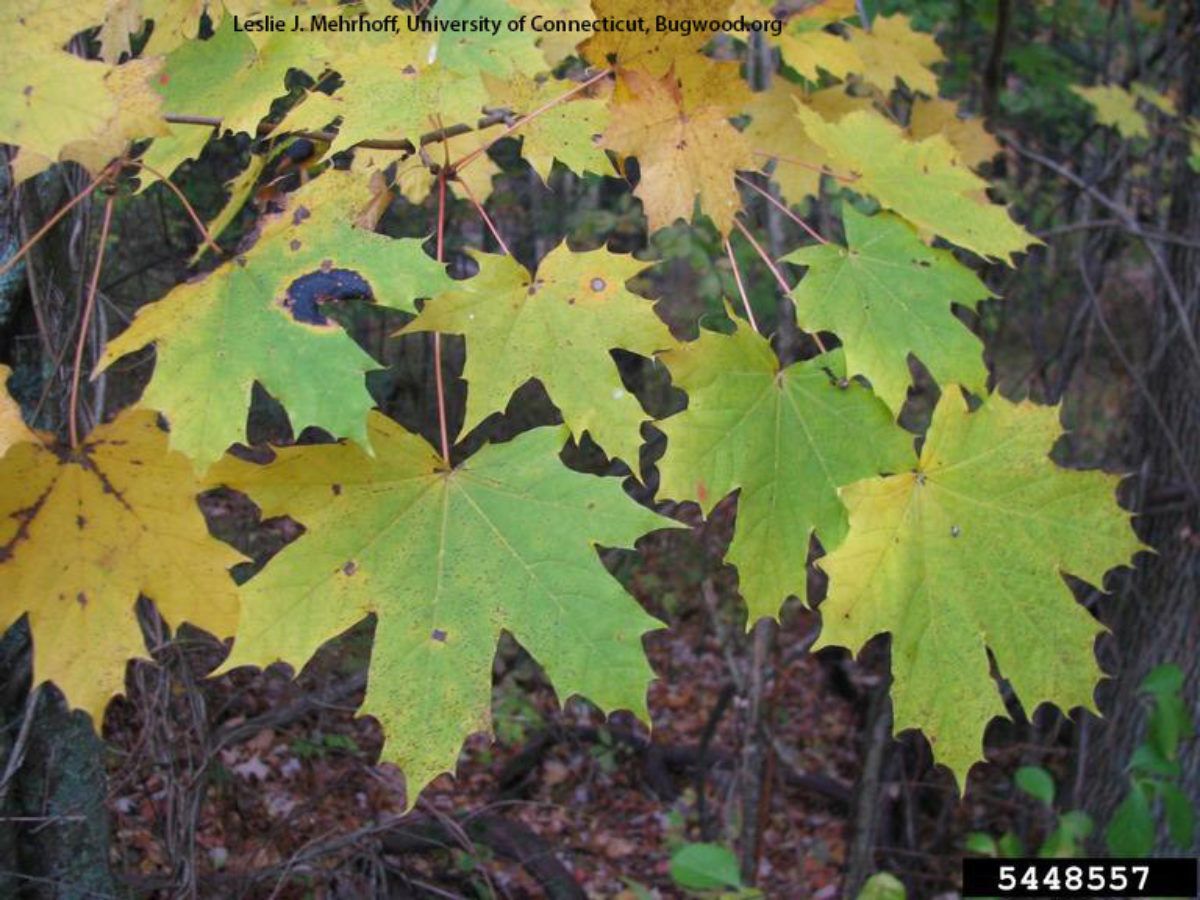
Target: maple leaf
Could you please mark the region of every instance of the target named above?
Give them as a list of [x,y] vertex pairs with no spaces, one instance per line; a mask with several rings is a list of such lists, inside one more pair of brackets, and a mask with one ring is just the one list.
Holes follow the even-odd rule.
[[97,137],[116,113],[116,102],[104,80],[110,68],[101,62],[84,60],[61,49],[73,35],[100,22],[104,15],[106,0],[7,0],[0,9],[0,31],[5,37],[5,52],[0,58],[0,140],[54,161],[65,144]]
[[1097,121],[1104,125],[1115,128],[1124,138],[1129,139],[1137,137],[1149,138],[1149,132],[1145,118],[1137,108],[1135,95],[1119,86],[1111,85],[1101,85],[1090,87],[1071,85],[1070,89],[1093,108]]
[[844,79],[849,73],[863,71],[864,64],[855,45],[840,36],[824,31],[820,21],[797,19],[789,24],[777,40],[783,61],[798,73],[811,81],[818,81],[822,70],[839,79]]
[[985,128],[981,120],[977,118],[963,118],[958,115],[957,105],[954,101],[916,97],[913,104],[907,133],[917,141],[941,133],[957,152],[958,156],[967,167],[974,169],[995,157],[1002,150],[999,144]]
[[918,727],[929,737],[936,759],[950,768],[962,785],[972,764],[982,758],[983,733],[990,719],[1006,714],[989,667],[988,650],[1030,715],[1039,704],[1050,701],[1065,710],[1078,706],[1093,708],[1092,694],[1100,673],[1092,648],[1102,626],[1076,601],[1062,576],[1067,573],[1099,586],[1107,569],[1127,563],[1142,546],[1113,498],[1118,478],[1100,473],[1062,470],[1047,455],[1060,434],[1057,408],[1013,403],[994,395],[972,413],[961,394],[947,388],[939,402],[915,471],[859,482],[841,491],[850,516],[849,538],[817,564],[830,575],[829,593],[821,607],[823,630],[817,646],[840,645],[856,651],[875,634],[891,632],[895,731]]
[[471,430],[490,413],[503,410],[514,391],[532,378],[538,378],[562,413],[565,424],[578,439],[585,430],[612,457],[619,457],[637,471],[640,424],[646,417],[637,398],[624,387],[610,349],[619,348],[646,356],[676,345],[667,328],[656,315],[651,302],[629,292],[624,284],[647,266],[639,260],[605,251],[573,252],[564,244],[551,251],[532,274],[509,256],[473,254],[481,269],[474,278],[456,282],[428,303],[404,332],[434,331],[465,335],[468,344],[464,376],[469,386],[463,431]]
[[872,20],[870,31],[855,28],[852,33],[852,44],[862,61],[861,71],[865,79],[885,91],[890,91],[899,80],[913,91],[920,91],[933,97],[937,97],[937,79],[929,67],[945,58],[933,36],[912,29],[906,16],[894,15],[889,17],[877,16]]
[[364,384],[364,373],[380,366],[341,329],[328,323],[315,301],[298,306],[287,290],[294,280],[314,271],[355,270],[371,285],[377,304],[415,312],[414,297],[437,292],[448,280],[443,267],[425,254],[418,239],[396,240],[352,224],[357,213],[375,202],[368,182],[350,173],[330,171],[290,196],[288,208],[268,222],[255,246],[202,279],[178,285],[165,298],[140,309],[132,325],[108,345],[97,369],[102,370],[120,357],[152,342],[157,347],[157,363],[140,404],[164,413],[172,424],[171,446],[185,453],[204,469],[244,435],[253,384],[257,381],[286,407],[296,433],[309,424],[358,441],[366,440],[365,415],[374,404]]
[[[619,31],[613,30],[598,32],[579,46],[583,58],[594,66],[605,67],[610,65],[660,78],[666,75],[678,61],[698,53],[715,36],[711,31],[696,29],[686,34],[682,31],[657,31],[652,20],[646,30]],[[732,0],[660,0],[653,8],[669,20],[724,20]],[[592,7],[596,18],[628,21],[646,17],[647,6],[638,0],[593,0]]]
[[0,457],[4,456],[8,449],[18,443],[37,440],[36,435],[25,425],[19,404],[10,396],[5,386],[13,371],[8,366],[0,365]]
[[467,74],[487,73],[504,78],[516,75],[531,76],[546,68],[543,55],[535,44],[537,33],[526,28],[510,29],[508,25],[519,18],[517,12],[506,0],[438,0],[430,17],[451,25],[464,20],[470,21],[486,17],[501,24],[498,33],[451,30],[441,33],[437,40],[435,58],[448,69]]
[[[584,24],[594,22],[595,16],[589,4],[581,4],[576,0],[514,0],[514,6],[531,18],[537,14],[550,19],[567,19]],[[546,62],[552,69],[565,58],[573,54],[580,39],[579,32],[558,31],[558,32],[537,32],[536,42],[543,53]]]
[[[234,30],[233,16],[227,17],[208,40],[190,40],[168,54],[156,84],[167,112],[220,118],[222,131],[254,133],[258,123],[270,110],[271,102],[285,93],[285,74],[291,69],[305,70],[318,75],[323,67],[320,37],[306,33],[273,33],[258,46],[245,32]],[[185,160],[196,157],[212,135],[211,129],[193,124],[172,124],[167,135],[156,139],[142,158],[148,166],[168,177]],[[149,183],[155,177],[151,174],[142,183]]]
[[667,436],[667,451],[659,464],[661,497],[698,501],[706,516],[725,495],[740,488],[736,526],[726,559],[738,568],[740,591],[748,607],[747,627],[763,616],[773,616],[788,595],[803,594],[810,537],[814,532],[827,550],[840,544],[846,533],[846,514],[836,493],[839,487],[879,472],[899,471],[908,466],[912,456],[912,436],[895,425],[886,407],[859,383],[835,383],[826,368],[841,376],[844,364],[839,351],[781,368],[767,340],[744,327],[728,336],[702,331],[700,338],[660,355],[677,386],[688,392],[688,409],[656,424]]
[[287,118],[288,129],[305,130],[320,127],[339,115],[343,120],[328,152],[335,153],[367,139],[406,140],[416,146],[424,133],[459,124],[476,125],[488,96],[478,73],[464,74],[440,65],[429,65],[429,36],[416,32],[403,32],[399,35],[367,35],[339,46],[338,51],[330,60],[330,66],[343,75],[345,82],[333,95],[313,94]]
[[105,85],[117,103],[114,114],[100,134],[62,144],[57,160],[46,157],[23,148],[13,162],[13,177],[18,183],[39,174],[56,161],[74,161],[94,175],[98,175],[111,161],[127,152],[131,141],[168,134],[168,126],[162,117],[161,98],[151,85],[158,76],[161,63],[160,59],[135,59],[110,69],[105,76]]
[[761,168],[775,160],[769,177],[778,184],[784,196],[796,204],[805,197],[819,195],[823,169],[830,167],[830,157],[823,148],[808,138],[803,126],[796,118],[796,103],[803,103],[825,120],[835,121],[852,111],[873,108],[870,98],[850,96],[838,87],[809,93],[801,87],[780,82],[771,91],[757,92],[743,109],[752,117],[742,134],[752,148],[757,167]]
[[[579,174],[589,171],[599,174],[611,174],[612,166],[599,144],[599,136],[607,126],[609,119],[607,99],[577,97],[553,106],[521,125],[515,135],[521,138],[522,154],[544,182],[548,181],[555,159]],[[518,115],[526,115],[545,108],[572,88],[571,82],[552,80],[540,83],[529,79],[512,79],[504,81],[484,76],[484,83],[488,90],[492,105],[503,107]]]
[[450,472],[430,446],[379,413],[369,420],[375,458],[348,444],[281,448],[272,464],[261,468],[229,458],[213,471],[213,479],[247,493],[270,516],[288,513],[308,529],[243,587],[243,617],[227,668],[285,660],[299,667],[323,643],[372,612],[378,616],[367,694],[360,712],[379,719],[387,739],[381,756],[405,770],[408,806],[434,776],[453,769],[464,737],[490,728],[491,667],[500,631],[507,630],[543,666],[562,699],[581,694],[605,708],[627,708],[645,718],[645,693],[651,673],[641,646],[641,635],[662,625],[644,612],[605,570],[593,546],[630,546],[641,533],[675,524],[633,503],[616,480],[581,474],[565,468],[556,455],[566,436],[563,428],[536,428],[505,444],[489,445]]
[[34,641],[34,681],[53,680],[73,705],[89,712],[98,727],[109,697],[123,690],[126,660],[146,653],[135,607],[140,593],[152,599],[165,619],[175,624],[187,621],[222,637],[232,633],[237,621],[236,590],[228,569],[243,559],[236,551],[210,537],[195,498],[201,489],[186,458],[167,449],[167,437],[149,411],[131,411],[95,429],[77,450],[49,447],[40,442],[16,444],[0,461],[0,632],[27,612]]
[[795,108],[808,136],[828,153],[835,171],[853,174],[852,189],[874,196],[883,206],[892,209],[927,233],[934,233],[981,256],[998,258],[1010,263],[1012,254],[1037,241],[1010,218],[1004,206],[989,203],[985,191],[988,184],[960,163],[955,149],[939,134],[918,142],[907,141],[901,129],[874,112],[854,111],[831,123],[799,103]]
[[791,294],[797,308],[797,323],[808,332],[833,331],[842,339],[849,373],[866,375],[875,393],[898,415],[911,380],[906,357],[912,352],[941,384],[958,382],[977,394],[986,392],[987,369],[981,361],[982,344],[951,311],[951,303],[974,309],[979,301],[995,296],[948,251],[928,248],[905,221],[887,212],[868,217],[843,202],[842,213],[848,248],[830,244],[801,248],[783,259],[810,268]]
[[641,176],[635,193],[642,201],[651,231],[673,224],[678,219],[691,221],[697,197],[703,210],[722,234],[728,233],[740,200],[733,177],[736,170],[753,168],[753,159],[747,139],[729,123],[725,111],[715,106],[686,110],[678,83],[669,73],[665,78],[652,78],[637,72],[622,73],[623,92],[615,97],[611,110],[611,122],[603,137],[603,144],[625,156],[636,156]]

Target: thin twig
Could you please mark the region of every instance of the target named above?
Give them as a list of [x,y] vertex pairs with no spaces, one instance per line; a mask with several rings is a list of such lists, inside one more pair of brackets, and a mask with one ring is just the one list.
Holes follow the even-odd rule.
[[[111,221],[116,194],[109,193],[105,205],[95,264],[90,282],[77,342],[73,369],[69,403],[68,422],[72,450],[79,448],[77,419],[78,393],[82,364],[82,359],[92,313],[94,309]],[[97,413],[97,419],[103,413],[100,409]]]
[[146,170],[155,176],[170,189],[181,202],[202,236],[203,243],[215,253],[220,254],[222,249],[217,245],[193,207],[181,190],[167,177],[157,170],[143,162],[132,160],[130,164]]
[[750,305],[749,301],[735,257],[729,240],[726,238],[724,243],[727,254],[732,267],[733,273],[738,291],[748,320],[754,330],[758,332],[758,327]]
[[735,179],[759,193],[773,205],[804,230],[810,236],[823,245],[829,243],[818,232],[767,191],[741,175],[735,174]]
[[[774,276],[785,296],[791,297],[791,287],[787,282],[780,270],[764,249],[753,236],[749,230],[735,216],[733,220],[734,224],[755,250]],[[826,353],[827,349],[817,332],[810,332],[821,353]]]
[[462,186],[468,197],[492,235],[499,245],[505,255],[512,256],[511,252],[505,241],[501,236],[496,226],[485,210],[482,205],[476,198],[466,181],[458,179],[457,183]]
[[0,266],[0,277],[5,274],[20,261],[31,248],[58,222],[77,205],[89,196],[97,187],[111,176],[113,165],[111,164],[98,174],[83,191],[76,195],[50,217],[18,250],[14,255]]
[[860,178],[856,175],[843,175],[832,171],[825,167],[794,158],[773,153],[767,153],[753,150],[751,155],[772,159],[805,168],[824,175],[828,175],[836,180],[846,183],[854,183]]
[[[435,331],[433,337],[435,383],[442,459],[447,471],[451,468],[444,385],[443,378],[440,333]],[[438,174],[438,210],[436,244],[436,258],[439,263],[444,262],[445,207],[446,191],[446,169],[442,168]]]

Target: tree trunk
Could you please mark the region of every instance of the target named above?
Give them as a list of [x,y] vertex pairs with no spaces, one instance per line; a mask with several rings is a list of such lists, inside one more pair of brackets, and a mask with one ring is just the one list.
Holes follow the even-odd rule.
[[[1139,475],[1138,529],[1144,541],[1157,550],[1157,556],[1140,555],[1136,571],[1123,588],[1105,603],[1102,616],[1114,633],[1103,645],[1103,666],[1114,678],[1100,697],[1105,719],[1087,721],[1078,802],[1104,826],[1129,787],[1125,767],[1145,733],[1145,707],[1136,694],[1144,674],[1161,663],[1176,662],[1185,672],[1185,697],[1189,709],[1200,710],[1200,501],[1187,486],[1200,481],[1200,369],[1185,332],[1200,333],[1200,249],[1177,244],[1163,251],[1186,313],[1186,326],[1160,278],[1158,295],[1167,342],[1159,360],[1147,373],[1147,383],[1164,419],[1175,433],[1183,459],[1171,452],[1146,403],[1133,413],[1141,424],[1131,458]],[[1168,232],[1193,239],[1200,234],[1200,176],[1187,165],[1187,146],[1180,140],[1174,152]],[[1200,50],[1194,42],[1181,66],[1186,80],[1179,105],[1181,117],[1200,110]],[[1182,785],[1189,794],[1194,808],[1200,808],[1200,742],[1193,739],[1182,744]],[[1158,849],[1169,849],[1160,832]]]

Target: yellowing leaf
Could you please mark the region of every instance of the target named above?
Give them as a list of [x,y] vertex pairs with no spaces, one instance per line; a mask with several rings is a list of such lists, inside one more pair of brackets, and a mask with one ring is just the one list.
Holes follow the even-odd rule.
[[1092,694],[1100,673],[1092,647],[1103,627],[1076,601],[1062,576],[1068,573],[1100,587],[1106,570],[1127,563],[1141,547],[1124,512],[1114,503],[1115,476],[1059,469],[1047,455],[1060,434],[1057,408],[1012,403],[994,395],[972,413],[958,392],[946,389],[937,408],[915,472],[863,481],[841,491],[851,519],[848,539],[818,563],[830,576],[829,594],[821,607],[823,628],[819,646],[840,645],[856,650],[880,632],[891,632],[895,731],[918,727],[929,737],[936,760],[948,766],[962,785],[972,764],[982,758],[983,734],[990,719],[1006,714],[989,667],[988,651],[1030,715],[1040,703],[1093,708]]
[[1100,85],[1092,87],[1084,87],[1072,85],[1071,90],[1093,107],[1097,121],[1106,126],[1114,127],[1126,139],[1137,137],[1149,138],[1149,133],[1145,119],[1136,106],[1136,97],[1128,91],[1120,87],[1112,85]]
[[[632,70],[659,78],[665,76],[678,61],[698,53],[715,35],[709,30],[685,30],[660,31],[656,29],[655,15],[647,16],[647,5],[639,0],[593,0],[592,5],[596,18],[613,20],[627,23],[641,18],[648,19],[646,30],[613,30],[598,32],[579,46],[585,60],[597,67],[615,66],[623,70]],[[670,21],[678,23],[697,19],[707,21],[724,19],[732,0],[659,0],[653,7],[653,12]]]
[[641,178],[634,193],[642,200],[651,231],[673,224],[677,219],[692,220],[695,202],[699,198],[702,212],[708,215],[721,233],[728,233],[740,201],[734,180],[736,170],[753,168],[753,159],[747,139],[728,122],[725,112],[715,106],[686,111],[679,87],[671,76],[658,80],[633,71],[622,75],[629,96],[613,101],[611,122],[602,139],[605,146],[625,156],[637,156]]
[[[255,153],[250,155],[246,168],[226,184],[229,194],[227,201],[218,214],[207,226],[208,233],[214,240],[218,239],[235,219],[249,198],[268,161],[268,155]],[[206,244],[201,244],[190,261],[193,265],[202,257],[208,248]]]
[[[577,173],[592,172],[599,174],[611,174],[612,166],[599,144],[599,137],[609,123],[608,108],[605,99],[578,96],[553,106],[522,125],[513,135],[521,139],[522,154],[544,181],[548,180],[555,158]],[[528,79],[497,80],[485,76],[484,80],[493,105],[506,108],[517,116],[525,116],[547,107],[574,87],[570,81],[550,80],[541,83]]]
[[103,17],[107,0],[7,0],[0,8],[0,32],[5,38],[5,51],[0,57],[0,142],[11,144],[50,160],[57,160],[63,145],[99,136],[116,111],[116,103],[104,79],[110,68],[99,62],[85,60],[62,49],[75,33],[99,23]]
[[366,439],[365,413],[374,405],[364,383],[364,373],[379,366],[339,328],[327,322],[311,294],[297,300],[288,290],[293,281],[309,273],[355,270],[372,286],[376,303],[412,311],[414,298],[448,283],[443,267],[425,254],[418,239],[395,240],[353,225],[354,218],[375,201],[368,182],[352,174],[334,171],[317,178],[291,196],[288,208],[266,225],[258,242],[248,252],[201,279],[176,286],[164,299],[142,308],[131,326],[108,345],[99,368],[152,342],[158,350],[155,371],[140,404],[164,413],[171,424],[171,446],[186,453],[201,470],[219,458],[230,444],[242,439],[255,380],[284,404],[296,433],[310,424],[362,442]]
[[[531,19],[539,15],[546,19],[568,20],[581,23],[592,22],[596,19],[589,4],[582,4],[575,0],[514,0],[514,6]],[[562,31],[543,31],[536,34],[536,42],[543,53],[546,63],[552,68],[568,56],[574,54],[577,45],[583,36],[580,32]]]
[[1138,98],[1145,101],[1167,116],[1174,117],[1178,115],[1175,103],[1169,96],[1153,89],[1141,82],[1135,82],[1130,87],[1131,92]]
[[6,384],[11,374],[11,368],[0,364],[0,457],[4,456],[12,446],[19,443],[38,440],[36,435],[25,425],[19,405],[7,392]]
[[784,196],[794,203],[798,203],[806,196],[819,194],[823,170],[831,165],[830,157],[823,148],[809,139],[795,112],[797,103],[804,103],[825,120],[834,121],[857,109],[870,109],[872,104],[868,98],[853,97],[836,87],[809,94],[798,87],[777,82],[771,90],[756,93],[745,109],[752,119],[742,132],[754,155],[756,167],[763,168],[771,159],[775,160],[770,177],[777,182]]
[[387,739],[381,757],[397,763],[406,773],[408,806],[438,773],[453,770],[463,739],[473,732],[489,731],[493,656],[502,629],[510,632],[543,667],[563,700],[579,693],[605,708],[628,708],[645,718],[645,693],[651,672],[641,647],[641,635],[661,624],[640,609],[603,567],[593,546],[630,546],[641,533],[673,524],[632,503],[615,480],[580,474],[565,468],[556,456],[566,435],[561,428],[534,429],[505,444],[489,445],[449,473],[430,446],[377,412],[370,419],[373,459],[351,444],[280,448],[275,461],[264,468],[229,459],[213,477],[250,495],[268,516],[291,514],[308,529],[243,587],[243,619],[227,668],[245,664],[264,666],[280,658],[300,667],[322,643],[371,613],[378,615],[368,690],[361,712],[379,719]]
[[870,32],[860,29],[854,29],[852,44],[857,50],[863,65],[862,74],[867,81],[886,91],[890,91],[899,79],[912,91],[920,91],[931,96],[937,96],[937,79],[929,67],[945,58],[933,36],[912,29],[906,16],[894,15],[889,17],[877,16],[872,20]]
[[814,81],[819,79],[821,70],[843,80],[849,73],[862,71],[864,64],[855,45],[839,35],[831,34],[817,27],[806,26],[802,21],[790,25],[781,35],[778,41],[783,61],[807,79]]
[[810,268],[793,293],[799,326],[810,332],[835,331],[842,340],[849,374],[865,374],[877,395],[898,415],[911,380],[907,359],[913,353],[940,383],[958,382],[978,394],[986,390],[987,371],[981,360],[982,343],[951,313],[951,303],[974,309],[979,301],[994,295],[948,251],[927,248],[904,220],[887,213],[867,217],[845,202],[841,209],[849,248],[829,244],[802,248],[784,259]]
[[167,449],[167,438],[150,412],[126,412],[111,424],[98,426],[77,450],[48,447],[39,442],[17,444],[0,461],[0,631],[28,612],[33,639],[35,683],[52,679],[73,705],[89,712],[98,727],[109,697],[123,690],[126,660],[146,653],[135,610],[139,594],[148,596],[171,625],[187,621],[222,637],[231,634],[237,621],[236,589],[227,569],[242,560],[236,551],[210,537],[195,499],[200,487],[186,458]]
[[961,118],[957,111],[957,105],[954,101],[918,97],[913,105],[908,131],[912,138],[919,141],[940,133],[947,139],[957,152],[959,158],[968,167],[974,169],[995,157],[1001,150],[999,143],[984,127],[981,118]]
[[657,318],[650,301],[637,297],[624,287],[647,264],[603,250],[575,253],[564,244],[547,254],[533,276],[511,257],[475,254],[481,270],[474,278],[456,282],[428,304],[404,332],[435,331],[466,335],[467,355],[464,376],[469,385],[464,430],[470,430],[492,412],[504,410],[513,392],[533,377],[540,380],[576,438],[587,432],[611,457],[620,457],[637,472],[640,424],[646,417],[637,398],[624,387],[610,349],[620,348],[647,356],[676,344],[665,325]]
[[896,426],[886,407],[856,382],[841,386],[825,371],[828,366],[840,375],[844,364],[838,351],[781,369],[768,341],[745,327],[730,336],[702,331],[700,338],[661,355],[676,384],[688,393],[688,409],[656,424],[667,435],[667,450],[659,465],[662,498],[698,501],[706,514],[729,492],[740,489],[736,527],[726,559],[738,568],[740,591],[748,606],[748,626],[763,616],[774,616],[788,595],[804,595],[809,544],[813,531],[827,549],[837,546],[846,534],[846,516],[836,489],[871,474],[901,470],[911,463],[913,437]]
[[936,135],[919,142],[908,141],[899,127],[872,112],[855,111],[833,124],[799,103],[796,111],[809,137],[828,153],[835,171],[857,177],[850,185],[854,190],[873,195],[882,205],[899,213],[925,232],[934,233],[978,254],[1009,261],[1012,254],[1037,241],[1012,220],[1004,207],[989,203],[984,192],[988,184],[960,164],[955,150],[943,136]]

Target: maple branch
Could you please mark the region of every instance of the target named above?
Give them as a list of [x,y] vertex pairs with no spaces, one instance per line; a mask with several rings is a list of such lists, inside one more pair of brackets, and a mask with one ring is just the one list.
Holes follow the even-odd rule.
[[527,115],[519,119],[486,144],[477,148],[452,165],[453,172],[459,171],[480,155],[490,149],[495,143],[511,134],[529,122],[611,74],[612,68],[606,68],[597,74],[578,84],[574,88],[544,104]]
[[[74,361],[70,393],[68,419],[71,446],[73,450],[78,448],[77,412],[78,394],[84,348],[88,334],[88,330],[97,295],[99,279],[105,254],[106,242],[110,228],[116,193],[110,193],[106,201],[104,211],[95,264],[90,282],[79,332]],[[103,412],[99,410],[97,417]]]
[[758,327],[749,302],[747,294],[745,290],[740,271],[735,258],[730,241],[727,237],[724,242],[728,258],[731,264],[736,284],[747,318],[753,329],[757,332]]
[[772,159],[811,170],[832,177],[836,180],[848,183],[852,183],[858,180],[859,176],[855,175],[843,175],[834,172],[825,167],[797,159],[773,153],[766,153],[758,151],[752,151],[752,155]]
[[486,212],[484,208],[476,198],[469,186],[465,181],[460,180],[456,182],[462,186],[470,200],[494,238],[497,242],[505,255],[512,256],[511,251],[501,236],[493,221]]
[[759,193],[778,209],[794,222],[804,229],[809,235],[822,244],[829,243],[818,232],[767,191],[739,174],[735,174],[734,178]]
[[77,205],[89,196],[97,187],[111,176],[115,163],[110,163],[100,174],[96,176],[86,188],[66,203],[47,220],[30,238],[25,241],[14,255],[0,266],[0,276],[4,275],[22,259],[34,245],[44,237],[46,233]]
[[[435,331],[433,335],[435,382],[442,459],[447,471],[451,468],[444,385],[443,378],[440,333]],[[438,211],[436,241],[436,258],[439,263],[444,262],[445,209],[446,191],[446,171],[444,167],[438,174]]]
[[[745,226],[735,216],[733,223],[756,251],[772,273],[786,296],[791,298],[791,289],[779,268]],[[828,352],[818,333],[810,332],[821,353]]]

